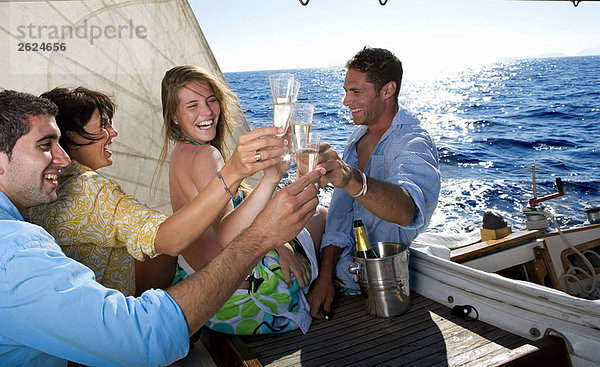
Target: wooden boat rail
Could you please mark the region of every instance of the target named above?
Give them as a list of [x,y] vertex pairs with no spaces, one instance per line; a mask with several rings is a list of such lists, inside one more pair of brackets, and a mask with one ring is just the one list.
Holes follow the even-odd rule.
[[477,242],[469,245],[457,248],[451,250],[451,254],[450,261],[462,262],[493,253],[511,248],[533,240],[540,237],[540,232],[536,230],[529,230],[510,233],[510,234],[505,237],[500,239]]

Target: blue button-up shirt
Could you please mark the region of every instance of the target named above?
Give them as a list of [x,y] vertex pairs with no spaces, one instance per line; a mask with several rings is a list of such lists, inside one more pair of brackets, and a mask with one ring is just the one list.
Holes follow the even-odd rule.
[[[336,268],[336,276],[349,288],[358,288],[354,278],[348,273],[348,266],[352,261],[351,253],[355,246],[353,227],[353,221],[359,219],[363,221],[370,242],[393,241],[400,242],[408,246],[418,233],[426,228],[437,205],[441,184],[441,176],[439,168],[439,160],[436,147],[430,135],[419,125],[419,121],[410,113],[400,107],[394,118],[390,127],[384,134],[372,153],[364,172],[370,177],[401,186],[410,194],[416,206],[416,212],[411,223],[407,226],[401,226],[378,218],[342,189],[335,189],[331,201],[324,234],[321,244],[322,248],[333,245],[343,249]],[[343,160],[352,167],[358,168],[358,158],[355,145],[366,132],[366,126],[357,126],[343,154]]]
[[0,192],[0,366],[66,366],[68,360],[92,366],[148,366],[167,365],[186,356],[189,347],[188,330],[182,311],[173,299],[163,290],[148,290],[140,298],[126,297],[116,291],[104,287],[95,281],[93,271],[65,255],[52,237],[41,227],[24,221],[17,209],[4,193]]

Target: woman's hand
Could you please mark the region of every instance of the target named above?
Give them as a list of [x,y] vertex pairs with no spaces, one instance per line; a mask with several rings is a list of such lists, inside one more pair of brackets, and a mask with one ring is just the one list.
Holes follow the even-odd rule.
[[275,248],[279,255],[279,261],[284,279],[285,283],[290,287],[292,287],[292,283],[291,274],[293,273],[298,283],[300,288],[303,288],[309,284],[311,276],[310,268],[305,258],[294,251],[289,243],[283,245]]
[[[283,158],[280,163],[266,168],[263,171],[263,180],[273,183],[278,184],[290,165],[291,161],[292,147],[289,143],[285,148],[284,146]],[[288,128],[283,138],[290,142],[292,141],[292,129]]]
[[243,134],[238,138],[238,142],[234,151],[224,168],[227,167],[226,171],[233,171],[240,180],[252,175],[257,172],[281,163],[285,149],[289,144],[287,139],[280,138],[274,135],[282,133],[281,128],[271,127],[262,127]]
[[[291,159],[285,157],[288,159],[283,159],[278,163],[264,169],[263,171],[264,175],[263,176],[263,180],[277,184],[279,183],[284,174],[290,166]],[[292,154],[288,149],[282,154],[287,155]]]

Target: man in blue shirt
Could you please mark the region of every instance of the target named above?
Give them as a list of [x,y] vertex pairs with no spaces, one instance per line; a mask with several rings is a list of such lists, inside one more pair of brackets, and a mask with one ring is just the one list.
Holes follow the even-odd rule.
[[428,224],[437,205],[441,182],[438,156],[434,142],[415,117],[397,104],[402,77],[402,64],[389,50],[365,47],[346,64],[347,72],[344,83],[345,97],[343,102],[351,111],[356,127],[345,150],[342,158],[328,145],[322,145],[319,157],[319,166],[325,168],[327,172],[321,180],[322,185],[330,183],[335,187],[328,214],[325,232],[321,242],[321,259],[319,273],[309,296],[312,317],[323,318],[323,311],[330,312],[334,294],[334,282],[353,294],[360,287],[347,269],[352,260],[351,253],[354,249],[353,221],[359,219],[363,221],[370,242],[395,241],[408,245]]
[[[93,271],[65,255],[52,237],[42,228],[25,221],[23,217],[29,207],[56,200],[57,174],[70,163],[70,159],[58,143],[60,132],[55,122],[56,106],[50,101],[27,94],[2,90],[0,99],[0,366],[66,366],[68,360],[87,365],[126,366],[149,366],[168,365],[185,356],[189,348],[189,336],[198,330],[222,305],[233,293],[244,277],[267,251],[291,239],[308,221],[317,205],[315,184],[324,171],[316,170],[279,192],[255,220],[252,225],[235,239],[201,271],[165,291],[152,289],[135,298],[104,287],[95,281]],[[207,213],[220,202],[226,203],[230,198],[224,190],[221,195],[213,192],[207,200]]]

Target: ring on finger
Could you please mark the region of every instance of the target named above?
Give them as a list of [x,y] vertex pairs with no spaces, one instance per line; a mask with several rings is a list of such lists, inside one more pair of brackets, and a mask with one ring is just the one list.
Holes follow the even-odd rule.
[[258,163],[262,162],[261,161],[261,155],[259,151],[256,151],[256,152],[254,156],[255,161]]

